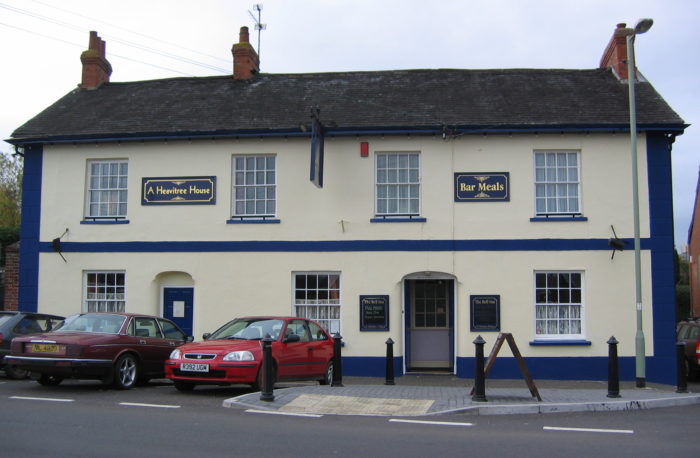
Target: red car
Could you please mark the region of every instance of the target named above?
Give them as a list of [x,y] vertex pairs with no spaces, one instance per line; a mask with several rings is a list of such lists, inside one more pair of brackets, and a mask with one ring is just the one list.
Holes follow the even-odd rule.
[[112,383],[117,389],[130,389],[138,382],[145,383],[151,378],[162,378],[164,362],[173,349],[191,340],[172,322],[164,318],[145,315],[122,313],[84,313],[66,318],[63,324],[52,332],[16,338],[12,341],[11,355],[4,357],[7,363],[29,371],[43,385],[58,385],[65,378],[102,380],[106,384]]
[[333,373],[333,339],[318,323],[304,318],[294,317],[246,317],[234,319],[212,334],[205,334],[203,342],[190,343],[173,350],[165,365],[165,376],[174,381],[175,387],[180,391],[191,391],[197,384],[223,385],[236,384],[249,384],[258,389],[262,384],[262,339],[267,335],[274,339],[272,346],[273,368],[273,380],[317,380],[322,384],[332,383]]

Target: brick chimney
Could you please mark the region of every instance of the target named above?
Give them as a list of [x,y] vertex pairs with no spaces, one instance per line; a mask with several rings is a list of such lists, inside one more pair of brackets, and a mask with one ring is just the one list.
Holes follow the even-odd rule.
[[619,23],[611,39],[604,52],[600,62],[600,68],[612,68],[613,71],[620,80],[628,80],[627,51],[626,37],[634,32],[632,28],[627,28],[625,23]]
[[248,27],[245,26],[240,28],[239,43],[233,45],[232,50],[234,63],[233,68],[233,78],[236,80],[247,80],[257,73],[259,73],[259,58],[253,47],[249,42],[249,34]]
[[82,64],[82,81],[79,87],[89,89],[95,89],[105,82],[109,82],[109,78],[112,72],[112,68],[110,64],[106,59],[105,54],[105,41],[100,38],[95,31],[91,31],[89,41],[89,49],[83,52],[80,57]]

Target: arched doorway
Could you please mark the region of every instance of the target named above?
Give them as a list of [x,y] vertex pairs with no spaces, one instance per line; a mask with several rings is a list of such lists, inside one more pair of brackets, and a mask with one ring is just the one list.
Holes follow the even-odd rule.
[[165,272],[156,276],[156,282],[159,287],[162,315],[175,323],[189,336],[193,335],[194,305],[194,282],[191,276],[185,272]]

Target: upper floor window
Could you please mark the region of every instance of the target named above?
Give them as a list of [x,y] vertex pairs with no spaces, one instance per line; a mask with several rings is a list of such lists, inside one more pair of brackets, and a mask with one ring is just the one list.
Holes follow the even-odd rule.
[[267,217],[274,216],[276,212],[276,157],[271,155],[257,155],[253,156],[234,156],[233,163],[233,203],[232,216],[241,218],[254,217]]
[[376,153],[376,197],[375,212],[377,216],[394,217],[420,215],[420,169],[419,152],[392,153]]
[[580,180],[580,153],[576,151],[539,151],[534,153],[535,169],[535,200],[536,216],[575,216],[581,214]]
[[84,311],[89,312],[125,312],[125,273],[118,271],[100,271],[98,272],[85,272],[84,277]]
[[127,217],[128,177],[128,162],[124,160],[102,160],[98,161],[88,161],[87,191],[85,217],[93,219],[121,219]]

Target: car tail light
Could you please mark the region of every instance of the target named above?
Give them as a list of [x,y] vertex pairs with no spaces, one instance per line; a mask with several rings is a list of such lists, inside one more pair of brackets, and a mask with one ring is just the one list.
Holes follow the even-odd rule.
[[696,349],[695,351],[698,364],[700,364],[700,341],[698,341],[698,342],[696,345]]

